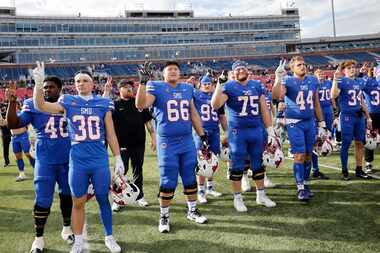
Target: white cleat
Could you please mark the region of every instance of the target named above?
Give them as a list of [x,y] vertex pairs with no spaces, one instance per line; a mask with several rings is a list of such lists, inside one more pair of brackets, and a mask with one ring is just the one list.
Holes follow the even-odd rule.
[[234,198],[233,204],[235,209],[237,210],[235,211],[242,212],[247,212],[248,209],[247,208],[244,203],[243,198]]
[[187,215],[187,219],[191,221],[195,221],[196,223],[203,224],[207,223],[207,218],[201,214],[197,208],[195,210],[189,211],[188,211]]
[[26,176],[18,175],[20,176],[17,176],[15,181],[18,182],[24,181],[26,178]]
[[203,193],[198,193],[198,200],[200,204],[204,204],[207,203],[207,199],[205,194]]
[[113,203],[111,208],[113,212],[119,212],[121,210],[121,206],[114,202]]
[[75,243],[74,241],[74,245],[73,243],[70,253],[83,253],[83,244],[81,243]]
[[261,195],[259,194],[257,194],[256,201],[257,204],[262,205],[266,207],[271,208],[276,206],[276,203],[269,199],[264,191]]
[[36,237],[34,241],[33,242],[30,253],[42,253],[44,248],[44,240],[42,236],[40,237]]
[[276,187],[276,183],[275,185],[267,176],[265,176],[264,181],[264,187],[267,188],[272,188]]
[[252,191],[252,186],[251,188],[250,180],[247,174],[243,174],[243,176],[241,182],[241,190],[244,192],[248,192]]
[[70,226],[64,226],[61,232],[61,236],[64,241],[65,241],[70,245],[72,245],[73,244],[75,239],[74,235]]
[[169,215],[162,215],[164,216],[160,216],[158,229],[160,233],[168,233],[170,230],[170,224]]
[[110,250],[111,253],[119,253],[121,252],[121,248],[111,234],[110,236],[106,236],[105,239],[105,243],[106,247]]
[[137,204],[141,207],[148,207],[149,205],[149,203],[143,198],[145,197],[141,198],[138,200],[137,199]]
[[207,190],[206,193],[208,195],[210,195],[214,197],[221,197],[222,195],[223,194],[212,189],[211,190]]

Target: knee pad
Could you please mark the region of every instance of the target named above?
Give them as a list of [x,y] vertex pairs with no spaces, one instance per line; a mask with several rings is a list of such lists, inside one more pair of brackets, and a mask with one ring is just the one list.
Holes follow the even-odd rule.
[[243,173],[242,171],[238,171],[230,170],[230,175],[229,179],[232,181],[241,181],[242,177],[243,177]]
[[197,183],[194,184],[189,186],[184,186],[184,195],[192,195],[197,193]]
[[[170,200],[174,198],[175,189],[168,189],[160,187],[159,192],[157,197],[161,199],[162,200]],[[161,194],[164,193],[165,193],[165,195]]]
[[257,180],[263,180],[265,176],[265,168],[263,165],[261,168],[257,170],[253,170],[252,173],[252,179],[256,181]]

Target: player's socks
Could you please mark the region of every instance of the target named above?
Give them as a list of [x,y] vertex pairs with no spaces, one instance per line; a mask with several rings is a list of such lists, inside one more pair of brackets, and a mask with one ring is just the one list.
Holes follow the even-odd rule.
[[110,204],[108,197],[108,194],[96,194],[96,199],[98,203],[100,211],[100,217],[103,224],[104,228],[105,235],[112,235],[112,212]]
[[208,180],[207,183],[207,189],[208,191],[212,191],[213,189],[213,181],[212,180]]
[[160,206],[160,217],[158,229],[160,233],[166,233],[170,231],[169,211],[169,206]]
[[71,219],[72,203],[72,199],[70,195],[59,194],[60,200],[60,207],[63,220],[63,226],[70,226],[71,224]]
[[199,190],[199,194],[205,194],[205,189],[206,189],[204,184],[201,185],[200,183],[198,186]]
[[16,162],[18,169],[20,172],[23,171],[24,171],[24,165],[25,167],[23,159],[17,159]]
[[302,184],[303,186],[305,172],[305,168],[303,163],[294,163],[293,166],[293,172],[295,180],[297,185],[300,184]]
[[36,237],[40,237],[43,236],[44,232],[44,228],[47,220],[50,213],[50,208],[44,208],[37,205],[34,206],[34,212],[33,210],[34,215],[35,227],[35,231]]
[[316,154],[312,153],[312,161],[313,173],[315,174],[319,171],[318,162],[318,156]]
[[196,201],[187,201],[188,209],[188,211],[192,211],[196,209]]
[[164,216],[169,215],[169,206],[160,206],[160,214]]
[[311,161],[309,160],[307,161],[305,161],[304,164],[304,179],[305,181],[309,181],[310,180],[311,166]]
[[35,159],[32,157],[28,157],[30,163],[33,168],[35,167]]
[[343,141],[342,144],[340,152],[340,155],[342,167],[342,171],[348,171],[348,152],[350,144],[349,142]]

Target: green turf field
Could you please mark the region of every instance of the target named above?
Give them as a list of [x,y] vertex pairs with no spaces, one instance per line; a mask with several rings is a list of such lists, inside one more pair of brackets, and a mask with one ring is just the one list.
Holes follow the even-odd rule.
[[[185,217],[186,205],[180,185],[171,210],[171,232],[167,234],[160,234],[157,229],[159,210],[156,197],[158,186],[158,171],[155,157],[148,148],[145,163],[145,197],[151,205],[147,208],[129,207],[113,215],[114,235],[126,252],[161,252],[165,253],[176,252],[265,252],[270,253],[313,252],[340,252],[349,253],[380,252],[380,180],[363,181],[354,179],[348,182],[340,181],[340,172],[325,168],[320,169],[332,179],[325,181],[312,181],[312,190],[316,193],[314,198],[310,204],[302,204],[296,200],[295,189],[292,176],[291,165],[289,161],[281,169],[268,171],[268,174],[274,183],[280,184],[277,188],[267,190],[268,194],[277,204],[277,208],[269,209],[255,204],[255,193],[244,194],[245,201],[249,209],[247,213],[237,213],[233,208],[229,182],[226,178],[226,167],[224,163],[216,178],[216,190],[223,192],[224,196],[218,199],[209,199],[209,203],[199,208],[209,219],[209,225],[198,225],[188,222]],[[27,166],[26,171],[30,179],[19,183],[15,182],[17,170],[13,159],[12,166],[5,169],[0,166],[0,252],[28,252],[34,238],[32,212],[34,194],[31,168]],[[70,248],[60,239],[61,219],[58,202],[55,200],[45,231],[45,252],[69,252]],[[87,207],[89,240],[91,252],[108,252],[104,245],[102,228],[99,223],[98,208],[95,201],[91,201]],[[339,167],[339,156],[335,154],[331,157],[322,159],[322,163]],[[380,155],[378,151],[374,166],[380,169]],[[350,163],[354,161],[351,153]]]

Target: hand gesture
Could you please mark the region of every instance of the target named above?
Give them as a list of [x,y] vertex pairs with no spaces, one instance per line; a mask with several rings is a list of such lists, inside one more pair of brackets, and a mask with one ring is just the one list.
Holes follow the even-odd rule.
[[112,76],[109,75],[107,78],[107,81],[104,87],[104,92],[107,92],[109,94],[111,93],[113,85],[112,82],[113,78],[112,80]]
[[335,80],[339,80],[342,76],[341,66],[339,65],[334,73],[334,78]]
[[219,85],[220,84],[222,85],[228,81],[228,72],[227,70],[223,70],[221,74],[218,78]]
[[365,74],[367,73],[369,68],[369,65],[366,61],[362,66],[359,71],[360,73]]
[[17,101],[17,97],[16,92],[17,88],[16,85],[16,81],[14,81],[9,83],[9,87],[5,90],[5,95],[8,101],[14,102]]
[[146,61],[143,66],[138,66],[138,73],[140,84],[142,84],[144,85],[152,78],[153,74],[151,68],[152,63],[148,61]]
[[276,78],[280,80],[286,75],[286,71],[285,68],[286,64],[286,60],[280,60],[280,62],[278,66],[275,71]]
[[36,87],[42,89],[44,80],[45,78],[45,71],[44,62],[41,62],[37,61],[36,64],[37,65],[35,69],[34,68],[32,72],[33,78],[35,82]]

